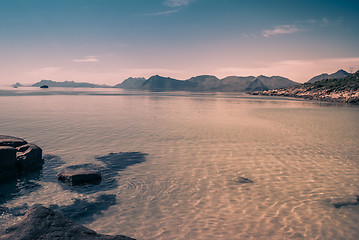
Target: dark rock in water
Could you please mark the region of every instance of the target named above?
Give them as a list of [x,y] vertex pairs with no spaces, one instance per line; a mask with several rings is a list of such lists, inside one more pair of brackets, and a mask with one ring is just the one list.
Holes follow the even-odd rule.
[[[95,169],[95,173],[96,172],[100,173],[101,178],[101,182],[89,182],[93,184],[81,185],[73,185],[69,182],[71,184],[60,184],[65,190],[74,191],[78,193],[85,194],[89,194],[96,193],[100,191],[107,191],[114,188],[118,187],[118,183],[117,179],[119,175],[119,172],[129,166],[140,163],[146,161],[146,153],[136,152],[120,152],[118,153],[111,153],[107,155],[103,156],[97,156],[96,159],[101,161],[101,162],[105,163],[105,166],[99,166],[91,164],[77,165],[80,167],[73,166],[70,168],[79,168],[84,166],[86,168]],[[66,182],[68,180],[61,180]],[[46,169],[46,163],[45,165],[45,171]],[[61,171],[58,175],[60,176]]]
[[39,87],[44,89],[45,88],[49,88],[49,86],[47,85],[43,85]]
[[8,146],[0,146],[0,181],[4,181],[16,178],[18,176],[16,154],[16,149],[12,147]]
[[92,184],[96,184],[94,185],[100,184],[100,183],[102,179],[101,174],[99,170],[95,168],[95,166],[91,164],[82,164],[84,165],[80,165],[70,166],[61,171],[57,176],[60,181],[67,183],[74,186],[75,185]]
[[92,230],[83,226],[76,224],[62,214],[42,206],[33,206],[26,215],[24,220],[21,222],[0,232],[0,239],[13,240],[26,240],[30,239],[53,240],[79,239],[94,240],[131,240],[132,238],[121,235],[112,236],[99,234]]
[[10,146],[15,148],[24,145],[28,143],[23,139],[15,137],[3,135],[0,135],[0,146]]
[[[42,158],[42,149],[36,145],[32,144],[29,144],[24,140],[20,138],[10,136],[0,135],[0,145],[1,149],[0,158],[0,182],[6,180],[16,179],[19,175],[28,173],[36,171],[41,169],[44,162]],[[15,153],[15,165],[13,156]]]
[[29,172],[33,172],[42,169],[42,164],[43,166],[44,161],[42,158],[42,149],[36,145],[32,144],[26,144],[19,147],[17,147],[18,152],[17,153],[17,158],[18,170],[20,174],[24,174]]
[[234,181],[238,183],[253,183],[253,181],[247,178],[243,177],[237,177]]

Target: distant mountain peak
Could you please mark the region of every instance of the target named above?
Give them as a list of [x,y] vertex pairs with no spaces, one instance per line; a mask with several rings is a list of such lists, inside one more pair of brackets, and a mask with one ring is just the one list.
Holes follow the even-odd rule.
[[146,79],[142,77],[130,77],[126,79],[121,83],[116,85],[115,84],[114,88],[134,89],[140,89],[145,81],[146,81]]
[[347,77],[349,75],[351,75],[348,72],[342,69],[341,69],[336,72],[331,74],[323,73],[314,77],[307,81],[307,83],[312,83],[326,79],[339,79]]
[[335,73],[341,73],[350,74],[348,72],[342,69],[339,70]]

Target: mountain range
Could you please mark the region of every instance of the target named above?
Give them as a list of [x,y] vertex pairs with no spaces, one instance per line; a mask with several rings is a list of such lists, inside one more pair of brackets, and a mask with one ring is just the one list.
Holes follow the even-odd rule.
[[267,77],[262,75],[257,77],[251,76],[246,77],[230,76],[223,79],[220,79],[215,76],[209,75],[204,75],[193,77],[187,80],[179,80],[172,78],[155,75],[146,80],[143,78],[130,78],[115,86],[115,87],[127,89],[136,89],[156,91],[201,91],[242,92],[248,92],[293,86],[299,84],[283,77],[277,76]]
[[221,79],[211,75],[204,75],[198,76],[185,80],[180,80],[168,77],[164,77],[156,75],[147,79],[143,78],[135,78],[131,77],[118,84],[113,86],[71,81],[58,82],[51,80],[42,80],[32,85],[32,87],[40,87],[46,85],[49,87],[62,87],[85,88],[117,88],[141,90],[160,91],[202,91],[211,92],[215,91],[226,92],[249,92],[294,86],[300,84],[286,78],[278,76],[267,77],[262,75],[257,77],[253,76],[241,77],[235,76],[231,76]]
[[342,69],[341,69],[336,72],[332,74],[330,74],[324,73],[316,76],[307,81],[307,83],[312,83],[326,79],[339,79],[347,77],[349,75],[350,75],[349,73]]
[[[215,76],[209,75],[202,75],[190,78],[186,80],[181,80],[155,75],[147,79],[142,77],[136,78],[131,77],[114,86],[94,84],[92,83],[68,81],[60,82],[49,80],[42,80],[32,85],[34,87],[39,87],[45,85],[52,87],[95,88],[117,88],[141,90],[160,91],[202,91],[211,92],[215,91],[224,92],[249,92],[270,90],[290,87],[301,84],[280,76],[273,76],[269,77],[261,75],[256,77],[252,76],[241,77],[239,76],[230,76],[220,79]],[[307,83],[313,83],[325,79],[340,79],[348,76],[350,74],[342,69],[332,74],[323,73],[310,79]]]

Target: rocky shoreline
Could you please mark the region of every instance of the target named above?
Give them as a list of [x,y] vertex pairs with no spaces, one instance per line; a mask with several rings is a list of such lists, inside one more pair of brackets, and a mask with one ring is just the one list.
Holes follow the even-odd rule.
[[257,91],[250,93],[253,95],[276,96],[280,96],[300,98],[330,102],[346,103],[350,103],[359,104],[359,71],[346,77],[342,79],[327,79],[320,81],[312,83],[307,83],[299,85],[286,88],[269,90],[263,91]]
[[[99,234],[75,222],[78,217],[85,216],[89,217],[106,209],[110,206],[116,204],[116,196],[111,194],[100,194],[94,202],[90,202],[85,199],[75,199],[73,204],[64,206],[51,205],[47,208],[38,203],[28,208],[27,204],[19,208],[28,210],[24,219],[16,224],[5,229],[0,228],[0,239],[15,240],[40,239],[46,240],[85,239],[91,239],[134,240],[132,238],[121,235],[112,236]],[[46,159],[47,161],[56,160],[56,157],[42,156],[42,149],[36,145],[17,137],[0,135],[0,188],[0,217],[4,213],[13,211],[10,209],[1,205],[16,195],[17,188],[17,184],[30,175],[41,172]],[[64,182],[70,190],[84,193],[89,192],[97,192],[101,190],[105,190],[117,186],[114,177],[117,172],[131,165],[145,161],[145,154],[137,152],[121,152],[119,153],[111,153],[105,156],[96,157],[107,163],[108,169],[102,169],[105,179],[104,184],[100,185],[102,178],[100,170],[97,169],[95,165],[90,164],[76,165],[65,168],[57,174],[58,180]],[[35,189],[41,186],[36,184],[31,187]],[[116,168],[116,172],[111,170]],[[24,215],[20,213],[16,216]],[[27,190],[25,186],[23,190]]]
[[257,91],[250,94],[254,95],[275,96],[294,97],[312,100],[316,100],[329,102],[348,103],[354,103],[359,104],[359,91],[350,90],[338,91],[331,91],[327,89],[325,90],[310,90],[305,87],[297,88],[299,87],[293,87],[291,88],[282,89],[278,89],[263,91]]
[[94,239],[99,240],[135,240],[132,238],[121,235],[116,235],[114,236],[99,234],[92,230],[81,225],[75,223],[61,213],[39,205],[31,207],[22,221],[11,227],[3,231],[0,231],[0,238],[5,240],[22,240],[33,239],[54,240],[77,239],[86,239],[90,240]]

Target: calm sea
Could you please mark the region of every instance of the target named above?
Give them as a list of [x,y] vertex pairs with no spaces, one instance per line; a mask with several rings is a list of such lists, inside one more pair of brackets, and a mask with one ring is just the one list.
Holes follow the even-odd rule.
[[[28,207],[34,204],[42,204],[64,212],[78,222],[104,234],[121,234],[144,240],[155,239],[359,239],[359,209],[355,195],[359,193],[359,107],[283,98],[253,96],[241,94],[173,92],[140,92],[117,89],[44,89],[21,88],[0,90],[0,134],[21,137],[40,146],[47,157],[43,171],[1,187],[0,224],[2,229],[19,220]],[[91,163],[101,168],[104,174],[104,182],[97,186],[71,188],[56,181],[56,173],[66,166]],[[114,161],[106,162],[97,157],[121,152],[118,156],[143,157],[142,162],[122,168]]]

